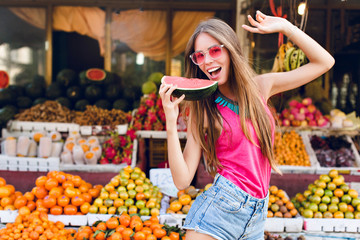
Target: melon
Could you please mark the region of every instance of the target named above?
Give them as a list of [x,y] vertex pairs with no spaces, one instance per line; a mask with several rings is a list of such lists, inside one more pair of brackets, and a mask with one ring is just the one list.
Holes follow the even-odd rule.
[[1,70],[0,73],[0,87],[1,89],[6,88],[9,84],[9,76],[6,71]]
[[104,70],[97,68],[90,68],[92,69],[88,69],[85,74],[85,78],[92,83],[103,83],[107,76],[107,74]]
[[203,79],[191,78],[180,77],[170,76],[164,76],[161,81],[163,83],[168,84],[172,84],[177,86],[177,88],[173,91],[172,95],[175,97],[181,97],[184,93],[185,95],[185,100],[193,101],[196,100],[200,100],[208,97],[214,93],[216,91],[218,84],[216,81],[212,81]]

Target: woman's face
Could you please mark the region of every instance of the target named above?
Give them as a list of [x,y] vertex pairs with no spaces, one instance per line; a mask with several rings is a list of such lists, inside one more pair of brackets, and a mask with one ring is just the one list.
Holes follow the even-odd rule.
[[[221,44],[221,43],[210,35],[206,33],[200,33],[196,39],[194,46],[195,52],[202,51],[205,55],[204,62],[197,66],[207,75],[210,80],[217,81],[219,86],[224,84],[227,82],[229,74],[230,58],[228,51],[225,47],[218,48]],[[210,48],[214,46],[218,46],[215,50]],[[216,51],[221,51],[221,54],[216,54]],[[215,56],[216,59],[213,58],[209,55]],[[208,52],[213,51],[212,54]]]

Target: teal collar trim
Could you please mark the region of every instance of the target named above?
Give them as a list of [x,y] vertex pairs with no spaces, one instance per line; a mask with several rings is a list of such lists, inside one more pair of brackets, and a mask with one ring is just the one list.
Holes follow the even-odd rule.
[[219,104],[220,106],[227,107],[238,115],[239,115],[239,107],[237,103],[229,99],[223,95],[218,91],[218,95],[220,95],[215,99],[215,103]]

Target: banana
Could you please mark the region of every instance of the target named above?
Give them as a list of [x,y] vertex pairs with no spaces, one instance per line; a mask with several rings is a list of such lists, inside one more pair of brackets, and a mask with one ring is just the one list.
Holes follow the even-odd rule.
[[306,64],[306,56],[304,52],[300,49],[299,50],[299,56],[297,66],[297,68],[305,64]]
[[291,69],[290,61],[291,59],[292,54],[295,50],[295,47],[291,47],[286,50],[285,57],[283,63],[283,69],[286,71],[290,71]]
[[298,65],[300,52],[302,50],[298,49],[294,49],[296,50],[292,51],[290,58],[290,70],[292,70],[296,69]]

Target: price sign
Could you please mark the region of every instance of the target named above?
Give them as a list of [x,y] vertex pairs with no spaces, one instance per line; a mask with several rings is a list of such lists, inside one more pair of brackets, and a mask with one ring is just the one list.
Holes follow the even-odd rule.
[[152,184],[159,187],[162,193],[176,198],[178,190],[174,184],[171,172],[169,168],[159,168],[157,169],[151,169],[150,172],[150,180]]

